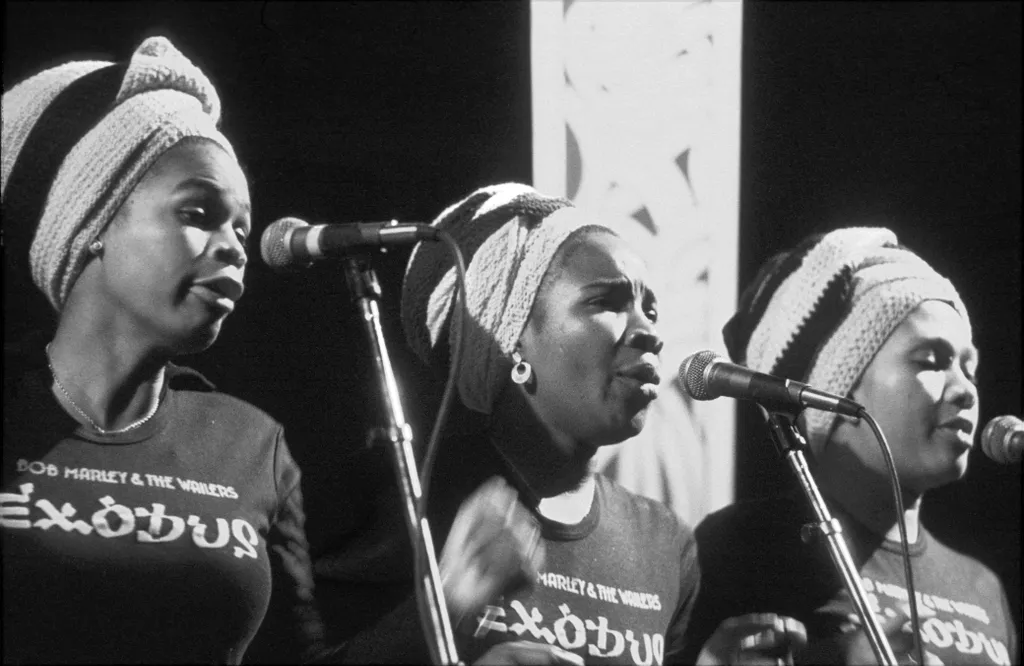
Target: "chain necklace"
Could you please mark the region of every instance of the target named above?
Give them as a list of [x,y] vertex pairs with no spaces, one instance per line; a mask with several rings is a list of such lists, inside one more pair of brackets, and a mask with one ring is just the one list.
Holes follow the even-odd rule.
[[[57,387],[77,414],[84,418],[92,428],[102,435],[114,435],[126,433],[140,427],[149,421],[158,411],[160,403],[160,391],[157,391],[153,404],[150,410],[145,416],[123,428],[107,430],[99,426],[85,411],[80,408],[60,381],[51,361],[50,349],[52,342],[46,346],[46,353],[50,372]],[[162,389],[164,371],[161,367],[159,383]]]

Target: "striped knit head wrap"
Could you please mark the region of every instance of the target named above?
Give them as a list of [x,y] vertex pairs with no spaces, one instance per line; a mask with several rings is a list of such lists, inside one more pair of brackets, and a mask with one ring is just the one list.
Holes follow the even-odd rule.
[[[546,196],[525,185],[511,183],[482,188],[443,211],[431,225],[448,231],[458,243],[467,261],[467,311],[470,319],[462,343],[463,360],[457,380],[460,397],[467,408],[489,415],[507,376],[508,356],[514,351],[525,326],[544,275],[560,247],[577,229],[600,226],[587,223],[582,213],[566,199]],[[436,368],[446,365],[448,349],[441,348],[447,339],[452,347],[461,330],[461,309],[453,313],[456,291],[456,273],[449,249],[439,243],[416,245],[406,268],[401,305],[403,327],[410,347],[424,362]]]
[[145,39],[127,63],[92,61],[73,62],[49,69],[20,83],[2,96],[2,194],[5,237],[16,236],[18,241],[7,246],[8,262],[20,262],[26,254],[33,281],[46,295],[51,305],[59,312],[87,260],[89,244],[99,236],[145,173],[165,151],[187,137],[212,139],[235,159],[234,149],[218,129],[221,102],[207,77],[162,36]]
[[[898,244],[894,233],[885,228],[846,228],[808,238],[793,250],[777,255],[765,264],[754,281],[741,296],[739,309],[722,330],[731,359],[761,372],[806,382],[815,388],[847,397],[884,342],[906,317],[925,300],[939,300],[951,304],[970,326],[968,313],[954,286],[914,253]],[[811,409],[804,411],[806,433],[813,452],[819,454],[827,442],[836,421],[836,414]]]

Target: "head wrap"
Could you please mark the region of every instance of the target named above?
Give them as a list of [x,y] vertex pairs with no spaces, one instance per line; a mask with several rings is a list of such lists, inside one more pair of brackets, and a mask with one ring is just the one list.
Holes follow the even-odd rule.
[[[805,382],[820,390],[847,397],[881,346],[911,311],[927,299],[947,302],[970,324],[968,312],[953,285],[913,252],[899,245],[893,232],[884,228],[846,228],[808,238],[795,249],[775,256],[764,265],[755,280],[742,294],[739,309],[722,330],[731,359],[758,371]],[[829,438],[837,415],[819,410],[807,410],[804,415],[808,439],[813,451],[818,454]]]
[[235,158],[231,145],[218,130],[221,102],[207,77],[162,36],[145,39],[127,63],[96,61],[71,62],[39,73],[12,88],[2,99],[2,192],[5,234],[15,226],[28,247],[7,247],[11,255],[26,249],[33,282],[45,293],[51,305],[59,312],[88,257],[87,246],[102,233],[130,192],[165,151],[186,137],[210,138]]
[[[559,247],[577,230],[593,225],[566,199],[546,196],[525,185],[511,183],[481,188],[442,212],[431,225],[451,233],[467,260],[467,311],[469,316],[462,345],[463,361],[457,381],[461,400],[471,409],[488,415],[505,378],[502,372],[523,331],[542,280]],[[445,339],[453,346],[462,328],[460,316],[453,316],[457,274],[448,248],[438,243],[416,245],[406,268],[401,307],[403,327],[410,347],[428,365],[438,366],[438,345]]]

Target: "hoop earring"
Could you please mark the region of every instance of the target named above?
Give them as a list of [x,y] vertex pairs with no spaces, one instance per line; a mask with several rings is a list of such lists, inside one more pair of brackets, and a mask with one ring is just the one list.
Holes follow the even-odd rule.
[[523,385],[530,381],[532,377],[532,366],[527,362],[523,360],[521,354],[517,351],[512,352],[512,358],[514,365],[511,371],[511,379],[515,384]]
[[89,252],[94,255],[99,255],[103,251],[104,247],[102,239],[97,238],[90,243],[88,247]]

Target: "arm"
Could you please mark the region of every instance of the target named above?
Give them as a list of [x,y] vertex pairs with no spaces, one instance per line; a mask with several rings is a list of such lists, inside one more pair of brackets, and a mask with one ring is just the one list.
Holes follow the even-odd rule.
[[683,526],[683,547],[681,555],[679,604],[666,634],[665,664],[694,662],[701,645],[696,645],[695,650],[691,643],[695,640],[693,624],[698,620],[699,604],[702,599],[702,587],[703,583],[696,539],[690,530]]
[[266,615],[247,654],[249,663],[265,663],[298,662],[312,659],[323,651],[324,637],[323,625],[315,604],[313,575],[308,543],[305,532],[305,518],[300,481],[301,474],[285,443],[283,433],[279,430],[277,437],[274,466],[279,501],[276,514],[273,518],[267,538],[268,556],[271,568],[271,596]]
[[[539,528],[530,513],[518,501],[515,490],[500,478],[491,478],[462,502],[438,560],[446,603],[457,637],[460,623],[464,624],[463,631],[470,626],[477,611],[499,594],[513,587],[529,584],[535,579],[543,558],[543,546],[539,536]],[[346,647],[344,659],[348,663],[422,663],[428,660],[428,652],[417,610],[415,596],[410,596],[381,620],[351,639]],[[516,642],[496,646],[482,656],[481,664],[573,662],[576,657],[551,646]],[[467,659],[460,646],[459,657]]]

